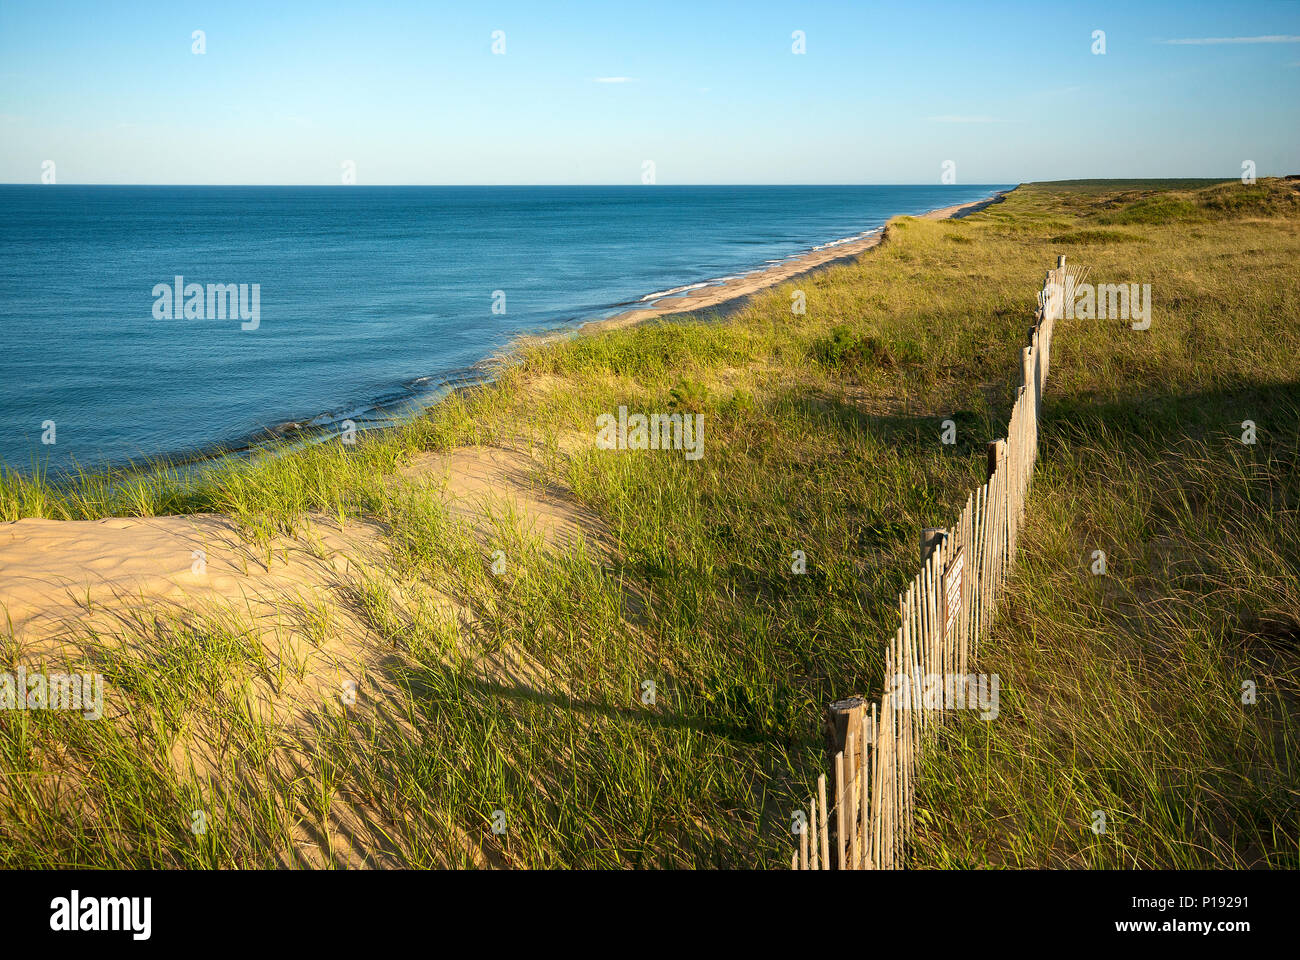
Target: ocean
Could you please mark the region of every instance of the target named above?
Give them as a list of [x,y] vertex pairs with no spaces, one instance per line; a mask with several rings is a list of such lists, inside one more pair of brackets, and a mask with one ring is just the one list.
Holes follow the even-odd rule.
[[1007,186],[241,187],[0,185],[0,424],[0,463],[23,472],[96,466],[238,446],[286,423],[321,425],[352,419],[363,429],[409,412],[475,375],[475,366],[521,333],[554,331],[645,305],[657,295],[717,282],[879,228],[890,217],[975,200]]

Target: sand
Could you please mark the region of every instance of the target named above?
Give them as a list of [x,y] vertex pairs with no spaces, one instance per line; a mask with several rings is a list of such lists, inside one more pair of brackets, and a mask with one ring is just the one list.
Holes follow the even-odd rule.
[[[308,603],[331,596],[350,578],[382,562],[386,549],[377,526],[353,521],[344,526],[324,515],[311,515],[298,535],[275,537],[267,546],[250,543],[227,516],[200,515],[67,521],[32,518],[0,524],[0,621],[25,653],[51,652],[92,615],[134,605],[201,608],[223,601],[245,610],[257,603]],[[579,507],[563,489],[536,481],[534,453],[503,447],[469,447],[442,454],[425,454],[404,468],[399,475],[443,499],[452,518],[467,523],[489,547],[493,517],[520,517],[522,532],[556,548],[579,539],[596,545],[603,539],[597,518]]]

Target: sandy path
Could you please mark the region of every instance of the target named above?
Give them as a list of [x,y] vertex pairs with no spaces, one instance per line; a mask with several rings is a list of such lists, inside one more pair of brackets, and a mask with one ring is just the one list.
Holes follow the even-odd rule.
[[[855,241],[812,252],[726,282],[649,302],[647,306],[628,311],[606,319],[585,323],[579,329],[585,333],[629,326],[655,317],[692,312],[734,301],[789,280],[836,263],[853,259],[883,241],[884,227]],[[928,220],[956,219],[975,213],[1000,200],[1008,191],[1004,191],[984,199],[929,211],[919,217]]]

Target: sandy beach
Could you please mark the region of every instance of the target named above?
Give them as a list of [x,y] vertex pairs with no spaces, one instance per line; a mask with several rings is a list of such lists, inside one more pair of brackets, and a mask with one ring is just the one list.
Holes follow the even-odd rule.
[[[730,303],[776,285],[837,263],[853,259],[882,242],[889,223],[883,227],[872,231],[859,239],[814,251],[719,284],[702,287],[677,295],[666,295],[641,307],[605,319],[585,322],[579,329],[585,333],[628,326],[661,316],[693,312]],[[991,196],[975,201],[932,210],[918,217],[927,220],[957,219],[974,213],[1000,201],[1009,191],[1001,191]]]

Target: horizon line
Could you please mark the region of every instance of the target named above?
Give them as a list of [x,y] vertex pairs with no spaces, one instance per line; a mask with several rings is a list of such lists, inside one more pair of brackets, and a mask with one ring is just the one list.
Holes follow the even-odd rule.
[[[648,187],[821,187],[888,186],[976,187],[1056,183],[1155,180],[1167,181],[1190,180],[1230,181],[1240,179],[1239,175],[1213,175],[1209,176],[1143,176],[1075,177],[1049,179],[972,182],[951,184],[896,181],[817,183],[759,182],[732,183],[716,182],[657,184],[622,183],[440,183],[346,184],[311,183],[154,183],[132,182],[69,182],[49,184],[29,181],[0,182],[0,187],[32,186],[37,187],[57,187],[61,186],[94,187],[280,188],[359,189],[400,188],[456,188],[479,189],[523,188],[623,187],[629,189],[644,189]],[[1283,179],[1297,174],[1259,175],[1259,179]]]

